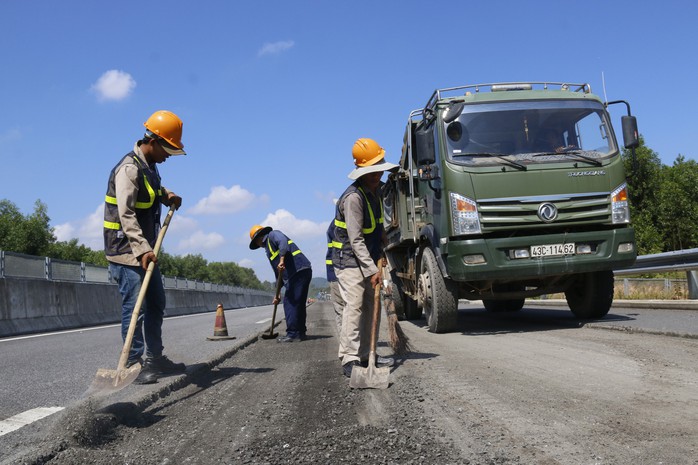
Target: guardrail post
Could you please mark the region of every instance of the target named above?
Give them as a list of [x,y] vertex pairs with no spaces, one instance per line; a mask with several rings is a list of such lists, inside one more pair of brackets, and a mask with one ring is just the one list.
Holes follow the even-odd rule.
[[623,281],[623,296],[626,297],[629,295],[629,280],[626,278],[624,278]]
[[0,278],[4,278],[5,260],[5,252],[0,250]]
[[698,271],[694,270],[686,271],[687,278],[688,298],[691,299],[698,299]]
[[50,280],[52,279],[51,270],[51,260],[49,257],[45,257],[44,262],[44,268],[45,278],[46,280]]

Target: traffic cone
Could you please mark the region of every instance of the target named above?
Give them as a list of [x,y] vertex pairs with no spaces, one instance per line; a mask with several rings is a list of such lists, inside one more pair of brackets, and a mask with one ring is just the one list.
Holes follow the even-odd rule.
[[207,337],[207,340],[214,341],[235,339],[235,336],[229,336],[228,334],[224,311],[222,304],[218,304],[216,311],[216,315],[214,329],[214,335]]

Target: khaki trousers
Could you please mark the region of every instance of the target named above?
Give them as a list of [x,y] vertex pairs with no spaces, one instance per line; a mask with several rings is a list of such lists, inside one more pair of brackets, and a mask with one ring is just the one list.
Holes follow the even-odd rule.
[[335,313],[335,317],[337,329],[337,336],[340,337],[341,336],[341,332],[343,313],[343,309],[345,304],[341,294],[338,281],[331,281],[330,284],[331,299]]
[[352,361],[368,360],[370,349],[370,335],[372,324],[374,301],[374,290],[371,286],[370,277],[365,278],[359,268],[346,268],[342,270],[335,268],[335,272],[338,279],[340,292],[345,304],[342,314],[342,322],[338,355],[343,365]]

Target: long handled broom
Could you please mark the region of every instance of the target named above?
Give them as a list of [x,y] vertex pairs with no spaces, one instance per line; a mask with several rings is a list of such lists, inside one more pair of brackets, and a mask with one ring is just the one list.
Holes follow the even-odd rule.
[[[124,343],[116,370],[105,369],[99,368],[96,375],[88,392],[103,391],[117,391],[129,385],[138,375],[140,371],[140,364],[137,363],[128,368],[126,366],[133,339],[138,318],[145,295],[155,267],[155,263],[151,261],[148,266],[132,314],[127,334]],[[153,253],[157,256],[175,209],[174,205],[172,205],[166,216],[156,241]]]
[[385,291],[384,294],[385,310],[389,334],[389,344],[395,354],[401,356],[408,354],[412,350],[410,345],[408,336],[404,333],[399,324],[393,294],[392,288],[394,284],[390,278],[390,274],[384,266],[384,261],[381,260],[380,268],[382,273]]

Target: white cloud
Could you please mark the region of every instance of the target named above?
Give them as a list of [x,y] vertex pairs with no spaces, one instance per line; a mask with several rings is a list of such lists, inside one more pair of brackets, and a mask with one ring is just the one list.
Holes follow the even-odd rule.
[[94,250],[102,250],[104,245],[103,240],[104,207],[101,203],[92,214],[85,218],[75,221],[61,224],[54,227],[54,234],[58,241],[69,241],[75,238],[80,243]]
[[255,263],[253,260],[245,258],[246,259],[241,259],[238,263],[239,266],[248,268],[252,268]]
[[129,96],[136,86],[136,82],[130,74],[119,70],[109,70],[104,73],[90,89],[96,93],[99,101],[115,101],[122,100]]
[[[178,249],[187,251],[191,250],[195,251],[216,249],[225,243],[224,237],[218,233],[205,233],[199,229],[186,239],[181,240],[178,244]],[[199,253],[198,251],[193,253]]]
[[211,189],[211,193],[206,197],[200,200],[195,206],[187,211],[194,214],[226,214],[239,212],[251,206],[257,198],[254,194],[244,189],[237,184],[228,189],[223,186],[216,186]]
[[314,237],[320,235],[324,237],[327,228],[327,224],[323,223],[316,223],[310,220],[298,219],[291,213],[284,209],[280,209],[275,212],[268,214],[266,218],[259,224],[266,226],[270,226],[274,229],[280,230],[285,234],[292,239],[297,238],[305,238]]
[[295,45],[294,41],[279,41],[272,43],[265,43],[262,48],[258,52],[258,56],[262,56],[272,54],[277,54],[285,51],[291,48]]

